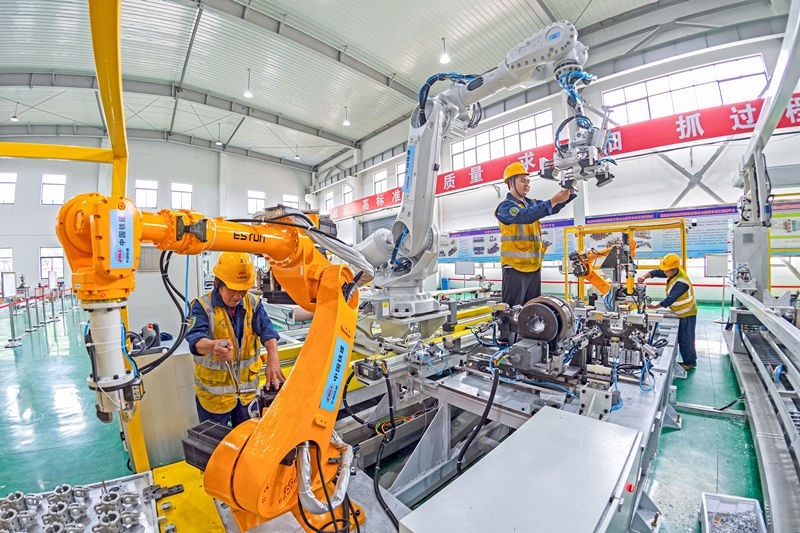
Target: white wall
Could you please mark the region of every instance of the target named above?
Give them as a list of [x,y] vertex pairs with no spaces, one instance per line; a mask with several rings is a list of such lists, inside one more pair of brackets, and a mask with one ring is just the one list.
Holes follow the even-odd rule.
[[[37,159],[18,159],[0,158],[0,172],[17,172],[16,201],[14,205],[0,204],[0,248],[12,248],[13,266],[19,283],[20,275],[24,275],[27,284],[33,288],[39,281],[39,260],[41,247],[62,247],[55,234],[56,222],[60,205],[41,205],[41,185],[42,175],[47,173],[67,175],[65,200],[81,193],[98,191],[99,164]],[[99,147],[99,142],[92,139],[78,139],[24,138],[22,139],[7,139],[11,142],[17,142],[47,144],[66,144],[93,147]],[[65,277],[69,286],[69,268],[65,261]]]
[[[157,209],[170,208],[170,183],[187,183],[193,186],[192,209],[208,216],[247,217],[247,190],[262,190],[266,192],[268,206],[282,202],[282,193],[295,194],[303,207],[305,189],[310,183],[311,173],[219,152],[159,141],[130,140],[129,145],[127,195],[134,199],[136,178],[159,181]],[[45,173],[65,174],[67,178],[65,201],[81,193],[98,191],[102,194],[110,194],[110,165],[106,165],[39,159],[0,159],[0,172],[17,172],[16,202],[12,205],[0,205],[0,248],[12,248],[14,269],[18,276],[23,273],[29,285],[35,286],[39,279],[39,247],[61,247],[54,230],[60,205],[40,206],[41,175]],[[177,311],[163,288],[159,274],[154,272],[138,272],[136,278],[136,288],[129,301],[130,324],[133,330],[148,322],[159,322],[163,330],[177,333],[178,325]],[[72,138],[23,138],[8,140],[13,142],[102,146],[99,140]],[[187,273],[185,256],[174,255],[170,270],[173,283],[183,292]],[[190,261],[188,298],[198,297],[198,257]],[[72,286],[69,270],[66,264],[65,284]]]
[[301,208],[305,208],[305,188],[309,186],[311,181],[310,173],[296,169],[227,154],[221,154],[219,173],[219,202],[222,216],[230,218],[248,218],[247,207],[247,190],[262,191],[266,193],[266,207],[273,206],[283,202],[283,194],[292,194],[299,198]]
[[136,179],[157,180],[159,183],[158,198],[158,209],[171,208],[171,183],[185,183],[193,185],[192,200],[192,209],[209,216],[220,216],[220,206],[218,197],[219,153],[178,144],[155,141],[131,140],[129,144],[129,158],[127,188],[127,193],[130,198],[134,198]]

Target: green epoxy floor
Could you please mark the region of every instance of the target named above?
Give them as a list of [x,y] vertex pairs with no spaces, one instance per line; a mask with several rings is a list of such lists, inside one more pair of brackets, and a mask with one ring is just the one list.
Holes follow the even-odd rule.
[[[128,457],[121,444],[120,428],[116,419],[110,424],[103,424],[95,416],[95,394],[87,388],[86,379],[90,371],[89,359],[81,337],[81,321],[86,320],[85,313],[75,308],[53,323],[49,323],[21,338],[22,346],[17,348],[0,348],[0,396],[3,400],[0,417],[0,497],[13,491],[38,492],[49,490],[62,483],[81,484],[116,478],[130,474],[127,465]],[[10,335],[9,308],[0,308],[0,346],[4,346]],[[28,327],[27,314],[15,316],[18,333]]]
[[[22,348],[0,349],[0,394],[4,395],[0,421],[0,497],[12,491],[42,492],[63,483],[82,484],[128,475],[127,455],[121,446],[117,418],[110,424],[102,424],[94,415],[95,396],[86,386],[89,364],[81,333],[85,313],[74,308],[58,320],[24,336]],[[698,514],[701,492],[722,493],[762,499],[756,460],[750,430],[745,422],[683,413],[683,429],[663,431],[648,492],[664,514],[663,532],[699,532]],[[721,407],[740,395],[722,336],[722,326],[713,322],[721,315],[719,306],[701,306],[697,331],[698,367],[687,380],[676,380],[679,402]],[[10,333],[8,308],[0,310],[0,339],[3,345]],[[27,326],[25,313],[17,317],[17,323]]]
[[[702,492],[718,493],[762,499],[757,461],[751,433],[747,423],[736,419],[703,416],[682,412],[682,430],[663,429],[651,477],[648,493],[664,514],[665,522],[661,531],[669,533],[701,531],[698,519]],[[721,408],[741,396],[722,333],[724,326],[713,322],[721,316],[719,305],[700,305],[696,335],[696,346],[698,354],[698,366],[685,380],[675,379],[678,402]],[[744,409],[743,404],[739,403],[730,409]]]

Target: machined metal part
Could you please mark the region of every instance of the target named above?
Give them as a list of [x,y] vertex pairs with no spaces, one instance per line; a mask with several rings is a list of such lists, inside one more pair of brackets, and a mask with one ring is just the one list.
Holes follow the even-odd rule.
[[555,340],[559,332],[560,328],[555,311],[546,304],[532,300],[524,305],[520,311],[517,318],[517,323],[518,333],[524,338],[540,340],[547,342]]
[[23,493],[19,491],[16,491],[9,494],[6,499],[10,507],[20,511],[27,509],[25,502],[25,498]]
[[155,533],[159,532],[155,502],[143,506],[141,494],[145,487],[152,486],[152,475],[148,472],[84,486],[57,485],[52,491],[43,493],[12,493],[11,498],[7,497],[0,500],[0,531],[40,533],[70,533],[91,531],[95,533],[121,532],[138,533]]
[[540,296],[529,301],[523,306],[518,315],[517,320],[518,332],[524,337],[550,342],[563,340],[570,332],[574,319],[574,314],[570,306],[565,301],[553,296]]

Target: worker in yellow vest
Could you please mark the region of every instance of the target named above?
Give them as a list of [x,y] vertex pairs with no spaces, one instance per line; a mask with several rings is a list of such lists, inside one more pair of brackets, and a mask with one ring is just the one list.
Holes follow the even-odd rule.
[[494,213],[499,222],[501,237],[500,251],[502,271],[502,301],[510,306],[523,304],[531,299],[541,295],[541,265],[545,253],[539,220],[549,215],[557,213],[577,196],[574,189],[562,189],[547,200],[530,199],[526,196],[530,190],[530,177],[526,168],[521,162],[514,162],[506,167],[503,176],[509,190],[506,198],[499,204]]
[[652,270],[637,279],[638,284],[650,278],[667,278],[666,292],[667,296],[658,303],[650,303],[647,308],[669,308],[679,319],[678,336],[677,340],[682,361],[681,365],[687,370],[696,369],[697,357],[695,343],[695,336],[697,312],[697,307],[692,285],[685,271],[681,266],[681,259],[677,254],[671,253],[664,256],[661,261],[659,269]]
[[200,422],[209,420],[225,425],[236,426],[247,419],[259,416],[256,394],[258,386],[258,372],[264,363],[259,351],[262,345],[266,350],[266,372],[267,386],[277,390],[285,379],[280,367],[277,345],[278,334],[261,303],[261,298],[247,291],[254,286],[254,270],[250,255],[245,253],[223,252],[213,270],[215,277],[213,290],[191,303],[191,327],[186,337],[191,351],[194,356],[196,405]]

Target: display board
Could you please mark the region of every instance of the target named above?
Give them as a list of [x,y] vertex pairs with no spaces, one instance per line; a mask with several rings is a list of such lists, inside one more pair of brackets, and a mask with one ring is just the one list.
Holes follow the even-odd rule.
[[[738,216],[736,207],[732,205],[684,209],[667,210],[655,212],[636,212],[610,216],[588,217],[587,224],[615,224],[671,218],[685,218],[687,227],[687,255],[691,258],[703,257],[710,253],[727,253],[730,230]],[[500,231],[497,227],[442,234],[440,240],[439,261],[444,262],[466,261],[487,262],[499,262]],[[637,245],[637,257],[645,259],[661,258],[664,254],[680,251],[680,230],[667,230],[634,232]],[[545,260],[562,261],[564,256],[564,229],[574,225],[572,219],[541,221],[543,241],[547,244]],[[611,240],[619,239],[619,235],[598,233],[587,237],[585,248],[605,248]],[[576,245],[573,241],[569,249],[575,249]],[[800,232],[796,235],[800,241]]]

